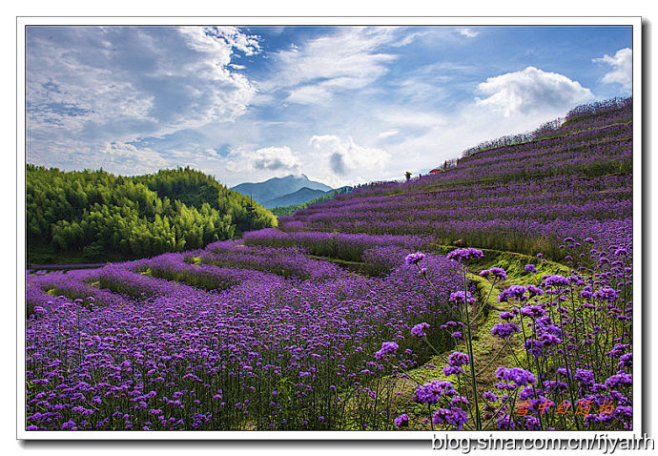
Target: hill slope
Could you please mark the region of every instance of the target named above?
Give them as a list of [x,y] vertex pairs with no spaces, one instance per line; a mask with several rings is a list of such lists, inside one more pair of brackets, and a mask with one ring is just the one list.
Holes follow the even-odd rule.
[[163,170],[155,174],[135,177],[115,176],[103,171],[63,172],[59,170],[27,165],[26,173],[27,251],[28,262],[52,262],[130,258],[199,247],[211,242],[240,236],[243,231],[275,226],[276,220],[272,214],[246,197],[230,190],[205,174],[189,169]]
[[563,124],[547,130],[533,140],[471,152],[456,162],[456,166],[440,174],[424,176],[404,183],[396,182],[375,183],[324,203],[311,205],[289,217],[280,217],[279,221],[284,229],[373,234],[421,235],[433,238],[437,243],[448,244],[458,241],[463,244],[535,255],[539,252],[560,260],[567,256],[564,238],[575,238],[581,245],[586,237],[598,238],[610,245],[628,244],[632,229],[632,99],[624,99],[578,107],[570,112]]

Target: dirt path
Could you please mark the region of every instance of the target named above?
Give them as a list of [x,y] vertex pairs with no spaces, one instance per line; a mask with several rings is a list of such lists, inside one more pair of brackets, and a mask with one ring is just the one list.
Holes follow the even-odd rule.
[[[508,279],[495,284],[492,290],[490,281],[470,272],[468,279],[477,284],[480,301],[486,308],[476,322],[473,343],[474,366],[476,371],[476,381],[481,409],[482,405],[482,393],[491,389],[498,381],[495,377],[496,370],[501,366],[510,367],[518,365],[526,359],[520,338],[504,341],[490,333],[496,324],[505,321],[500,318],[501,312],[510,310],[512,306],[506,302],[499,303],[498,298],[501,291],[515,284],[529,284],[529,277],[511,275]],[[430,430],[430,424],[422,419],[428,418],[428,411],[411,401],[417,385],[433,380],[445,380],[454,381],[454,377],[445,377],[442,368],[447,365],[446,359],[448,355],[454,352],[468,353],[466,343],[460,343],[453,348],[432,358],[424,365],[409,372],[410,379],[399,379],[396,383],[396,390],[400,392],[395,404],[399,406],[400,413],[415,413],[409,429],[417,430],[421,429]],[[488,250],[494,258],[488,261],[486,267],[501,266],[505,263],[509,264],[510,270],[519,270],[519,264],[526,264],[537,260],[532,257],[512,252],[500,252]],[[544,261],[542,273],[568,273],[569,268],[558,263]],[[471,401],[473,396],[470,381],[466,380],[466,387],[461,389],[466,392]],[[464,429],[473,429],[470,419]],[[471,373],[465,370],[465,375]]]

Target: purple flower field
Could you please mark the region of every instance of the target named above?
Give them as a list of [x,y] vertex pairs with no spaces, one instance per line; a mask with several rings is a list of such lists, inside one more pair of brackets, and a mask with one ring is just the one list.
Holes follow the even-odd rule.
[[[28,301],[32,310],[27,335],[28,426],[32,429],[294,429],[362,428],[378,426],[387,401],[386,382],[379,379],[401,367],[409,368],[426,359],[429,353],[419,342],[406,337],[413,325],[423,320],[438,326],[448,318],[439,303],[446,301],[450,291],[460,285],[460,267],[437,255],[425,259],[432,268],[431,278],[441,287],[429,287],[411,266],[401,265],[384,278],[371,278],[348,274],[329,262],[298,258],[280,250],[278,264],[270,264],[275,273],[186,263],[182,254],[167,254],[150,260],[113,265],[98,270],[29,276]],[[245,257],[265,269],[256,259],[273,255],[268,249],[249,249],[235,243],[222,249],[223,258],[233,258],[245,268]],[[397,353],[378,360],[374,355],[383,340],[399,340]],[[214,259],[216,245],[191,254]],[[182,283],[217,284],[215,292],[189,286]],[[176,277],[176,282],[138,271],[159,271],[158,276]],[[95,288],[95,296],[76,298]]]
[[26,430],[35,430],[472,430],[630,430],[633,425],[632,113],[630,100],[575,109],[561,127],[531,141],[466,154],[453,169],[404,182],[375,183],[279,219],[280,228],[247,232],[241,240],[215,242],[202,249],[107,265],[99,269],[26,274]]
[[632,215],[632,114],[629,99],[613,104],[575,109],[562,126],[547,137],[520,144],[495,148],[468,155],[459,160],[457,166],[439,174],[425,176],[406,182],[378,183],[346,195],[338,195],[335,200],[311,206],[289,217],[280,217],[279,223],[284,230],[374,234],[380,235],[417,236],[443,244],[461,240],[470,245],[533,255],[541,252],[556,260],[563,259],[562,239],[570,236],[580,240],[591,237],[609,245],[631,247]]

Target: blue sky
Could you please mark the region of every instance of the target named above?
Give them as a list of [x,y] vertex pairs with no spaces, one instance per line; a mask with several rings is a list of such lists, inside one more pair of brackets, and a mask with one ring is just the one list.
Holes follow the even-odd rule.
[[479,142],[509,134],[529,131],[582,103],[631,94],[632,27],[471,26],[353,27],[151,27],[117,26],[91,27],[29,26],[26,39],[27,162],[68,170],[100,168],[125,175],[142,174],[169,167],[188,166],[210,173],[229,186],[297,173],[334,186],[403,177],[405,171],[423,173]]

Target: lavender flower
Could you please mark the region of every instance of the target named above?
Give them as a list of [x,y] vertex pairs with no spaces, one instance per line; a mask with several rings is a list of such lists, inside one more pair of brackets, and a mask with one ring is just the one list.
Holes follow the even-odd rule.
[[419,403],[432,404],[438,403],[444,396],[453,396],[457,394],[451,382],[438,380],[434,380],[418,387],[415,391],[413,398],[414,401]]
[[444,375],[448,377],[453,375],[457,376],[457,377],[463,373],[463,368],[460,366],[456,366],[448,365],[450,366],[446,366],[442,369],[444,374]]
[[580,369],[576,369],[576,372],[574,376],[580,383],[587,386],[592,386],[595,382],[594,373],[590,370]]
[[503,319],[504,320],[510,320],[514,318],[514,314],[511,312],[505,311],[503,311],[499,313],[499,318]]
[[381,349],[374,353],[374,357],[377,359],[381,359],[387,354],[389,354],[395,352],[399,347],[397,343],[393,342],[384,342],[382,345]]
[[461,366],[469,363],[469,357],[467,354],[459,352],[454,352],[448,356],[448,361],[449,365],[454,366]]
[[545,293],[542,289],[531,284],[530,283],[527,287],[528,292],[530,296],[530,298],[537,296],[541,296]]
[[520,332],[520,327],[515,323],[498,323],[491,329],[491,334],[496,336],[501,339],[505,339],[516,333]]
[[521,308],[519,311],[520,314],[526,316],[533,318],[537,318],[546,315],[547,311],[543,308],[537,305],[531,305]]
[[604,301],[610,302],[614,302],[617,298],[618,294],[616,290],[608,286],[605,286],[594,293],[594,298]]
[[512,299],[522,301],[526,299],[525,294],[527,292],[527,288],[523,286],[517,285],[512,285],[512,286],[502,291],[499,295],[498,302],[508,302],[509,299]]
[[507,279],[507,275],[505,270],[503,268],[497,267],[491,267],[490,270],[492,275],[497,278],[503,280]]
[[427,334],[423,331],[431,326],[426,322],[422,322],[412,327],[411,331],[410,331],[413,336],[418,337],[423,337]]
[[610,376],[605,382],[605,387],[610,390],[619,386],[632,386],[632,374],[628,374],[623,372]]
[[512,419],[510,415],[503,415],[503,416],[498,419],[497,418],[496,424],[499,429],[511,430],[515,429],[515,423],[513,419]]
[[526,429],[534,431],[540,430],[540,422],[538,418],[533,416],[525,416],[524,418],[524,422]]
[[400,427],[407,427],[409,423],[409,417],[407,414],[403,414],[398,416],[394,419],[394,422],[395,426]]
[[405,260],[405,264],[408,265],[413,265],[418,263],[424,259],[425,258],[425,254],[420,252],[416,252],[406,256]]
[[467,303],[472,305],[476,303],[476,299],[472,297],[470,292],[461,290],[451,293],[449,301],[456,304],[462,304]]
[[463,426],[468,420],[468,415],[465,411],[460,408],[456,407],[452,407],[449,409],[441,408],[435,411],[432,418],[432,422],[437,425],[444,424],[449,424],[455,426],[455,430],[460,430]]
[[497,369],[495,374],[496,378],[514,383],[518,386],[524,386],[530,383],[534,384],[536,380],[533,374],[526,370],[519,368],[507,368],[502,366]]
[[463,335],[461,331],[456,331],[451,334],[451,338],[458,340],[462,340],[463,339]]
[[474,258],[482,258],[484,255],[482,251],[474,248],[463,248],[454,250],[447,255],[447,259],[462,262],[463,262],[469,259]]
[[543,279],[542,285],[547,288],[554,287],[566,287],[570,285],[570,281],[565,277],[557,274],[555,275],[546,275],[542,277]]
[[618,367],[623,368],[632,368],[632,360],[633,356],[632,353],[626,353],[620,357],[620,362],[618,363]]

